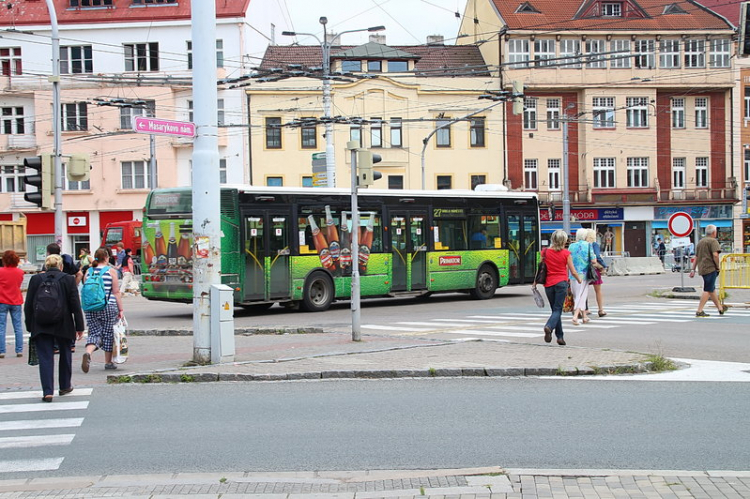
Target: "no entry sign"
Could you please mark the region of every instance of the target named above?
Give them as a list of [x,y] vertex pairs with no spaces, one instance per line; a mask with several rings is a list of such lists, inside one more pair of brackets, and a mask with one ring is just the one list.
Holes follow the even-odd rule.
[[678,212],[671,215],[668,221],[668,228],[671,234],[676,237],[688,237],[693,230],[694,226],[693,218],[689,214],[682,212]]

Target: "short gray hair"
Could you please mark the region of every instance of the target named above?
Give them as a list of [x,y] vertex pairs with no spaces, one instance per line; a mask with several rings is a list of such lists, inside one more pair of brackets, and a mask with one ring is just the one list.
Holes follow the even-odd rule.
[[556,230],[551,237],[552,248],[551,249],[559,251],[565,248],[565,245],[568,239],[568,236],[566,232],[562,230]]
[[587,235],[589,229],[585,228],[578,228],[576,232],[576,241],[583,241],[586,239]]
[[715,225],[711,224],[710,224],[706,226],[706,235],[712,234],[716,234],[717,232],[717,228]]

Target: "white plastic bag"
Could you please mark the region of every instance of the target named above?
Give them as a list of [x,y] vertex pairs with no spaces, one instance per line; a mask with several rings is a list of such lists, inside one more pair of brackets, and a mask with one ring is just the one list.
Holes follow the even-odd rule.
[[544,308],[544,302],[543,298],[541,294],[536,287],[537,286],[532,286],[532,291],[533,297],[537,306],[540,308]]
[[125,363],[128,359],[129,350],[128,346],[128,342],[126,334],[127,326],[127,322],[124,316],[118,320],[113,329],[114,331],[113,362],[119,364]]

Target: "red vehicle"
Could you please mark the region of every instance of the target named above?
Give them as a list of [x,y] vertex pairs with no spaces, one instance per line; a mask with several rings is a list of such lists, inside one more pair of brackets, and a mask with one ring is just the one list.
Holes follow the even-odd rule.
[[142,239],[141,235],[142,223],[139,219],[128,221],[114,222],[107,224],[103,230],[102,237],[102,246],[109,248],[122,241],[125,248],[131,248],[133,256],[140,257]]

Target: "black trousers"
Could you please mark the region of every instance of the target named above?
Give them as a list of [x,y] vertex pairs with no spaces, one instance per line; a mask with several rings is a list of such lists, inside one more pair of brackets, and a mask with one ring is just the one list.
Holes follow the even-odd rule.
[[[55,336],[44,334],[40,334],[33,337],[36,344],[39,361],[39,372],[44,396],[53,395],[54,391],[54,350],[57,338]],[[64,390],[71,387],[72,367],[72,354],[69,348],[61,348],[59,353],[58,380],[60,389]],[[65,343],[65,340],[61,340],[60,343]]]

